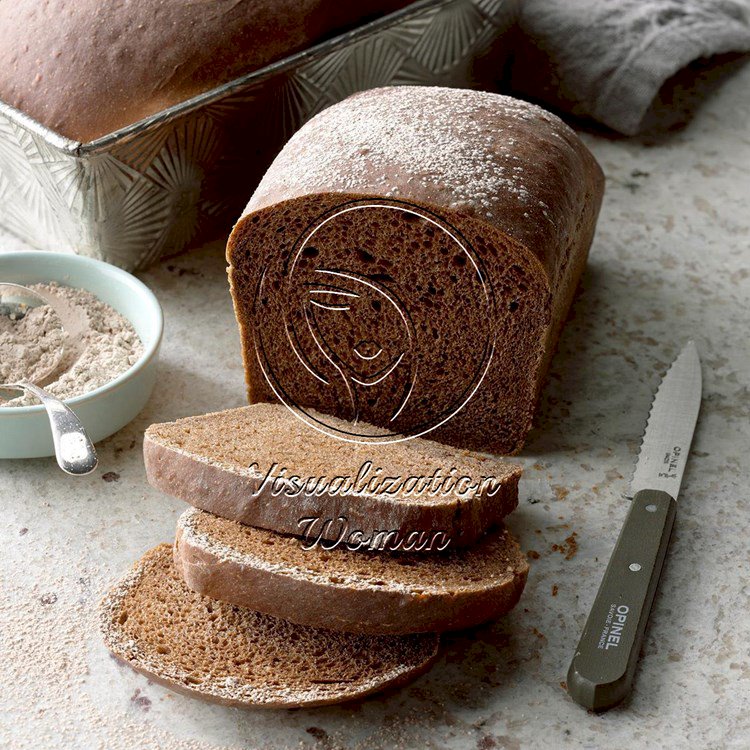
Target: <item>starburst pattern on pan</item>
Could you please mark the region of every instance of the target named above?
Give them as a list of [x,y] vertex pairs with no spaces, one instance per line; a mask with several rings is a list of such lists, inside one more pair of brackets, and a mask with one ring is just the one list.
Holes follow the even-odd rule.
[[341,75],[342,69],[347,65],[352,48],[346,47],[333,51],[329,54],[309,62],[301,66],[295,75],[308,81],[321,92],[326,90],[337,77]]
[[352,94],[362,90],[389,85],[404,61],[404,55],[396,49],[386,40],[379,37],[375,37],[352,48],[346,65],[341,70],[339,75],[330,83],[330,87],[325,93],[331,103],[341,100]]
[[151,250],[146,249],[139,258],[151,258],[157,251],[164,254],[177,252],[187,246],[197,233],[200,216],[198,209],[202,192],[204,176],[221,154],[222,136],[213,118],[201,116],[187,119],[174,128],[161,151],[152,162],[145,175],[150,182],[162,191],[169,207],[169,219],[156,243],[160,246]]
[[219,123],[224,122],[231,122],[236,118],[246,116],[253,106],[263,101],[267,96],[269,80],[276,80],[266,77],[229,91],[223,98],[214,101],[202,108],[201,112],[205,115],[214,119]]
[[270,98],[272,110],[277,119],[273,126],[273,134],[268,134],[276,139],[282,137],[281,146],[317,109],[322,96],[322,87],[305,76],[292,73],[284,76],[283,80],[278,87],[274,86]]
[[410,56],[412,51],[430,27],[440,11],[440,7],[434,7],[399,24],[394,25],[382,33],[381,37],[389,41],[400,51],[405,55]]
[[497,24],[501,23],[506,27],[512,23],[516,19],[519,9],[519,4],[518,0],[471,0],[474,6],[487,18]]
[[467,58],[487,22],[477,7],[471,3],[447,4],[442,8],[411,51],[411,56],[434,73],[440,73],[448,70],[459,62]]
[[148,168],[154,159],[161,151],[173,127],[171,124],[162,124],[149,127],[135,138],[130,139],[111,148],[108,153],[120,162],[143,174]]
[[460,85],[457,80],[463,81],[463,77],[464,73],[463,69],[459,71],[452,70],[451,73],[456,75],[450,75],[446,72],[440,73],[435,73],[413,58],[407,57],[391,81],[391,85],[433,85],[456,86]]
[[34,145],[29,132],[10,120],[6,117],[0,116],[0,170],[10,182],[21,182],[30,175],[31,168],[30,166],[36,157]]
[[141,176],[140,178],[132,183],[129,189],[109,214],[106,220],[97,223],[94,228],[97,236],[91,238],[98,245],[108,248],[112,262],[120,264],[135,256],[140,262],[156,260],[161,252],[160,239],[164,234],[164,227],[169,224],[170,214],[169,195]]
[[[65,222],[67,207],[63,204],[51,174],[47,169],[44,159],[48,149],[46,143],[40,153],[39,138],[21,126],[3,117],[0,121],[0,170],[8,187],[6,188],[7,200],[2,203],[6,213],[4,222],[10,231],[38,246],[47,247],[67,238]],[[54,150],[56,157],[59,152]]]

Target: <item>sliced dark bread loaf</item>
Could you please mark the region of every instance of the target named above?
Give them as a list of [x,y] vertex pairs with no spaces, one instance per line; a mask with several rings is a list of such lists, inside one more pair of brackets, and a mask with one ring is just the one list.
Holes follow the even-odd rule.
[[293,136],[270,167],[231,234],[227,249],[231,285],[242,342],[250,402],[276,400],[407,434],[430,435],[441,442],[500,454],[517,452],[523,445],[555,346],[587,258],[604,189],[603,172],[580,138],[561,119],[530,103],[489,92],[418,86],[396,86],[360,92],[318,114]]
[[171,546],[161,545],[148,552],[102,602],[102,625],[107,646],[116,657],[152,679],[182,693],[233,706],[284,707],[315,706],[351,700],[408,681],[427,669],[436,656],[439,641],[437,635],[393,636],[357,636],[291,624],[286,621],[209,599],[189,590],[174,567]]
[[[253,526],[284,533],[302,535],[309,527],[304,519],[319,519],[314,532],[331,541],[340,536],[343,517],[350,532],[359,531],[368,537],[379,531],[393,531],[402,538],[416,532],[443,534],[453,547],[471,544],[516,507],[520,466],[497,459],[446,447],[423,438],[384,444],[346,442],[311,428],[280,404],[258,404],[152,426],[145,432],[144,453],[147,476],[153,486],[213,514]],[[407,483],[410,476],[428,479],[437,473],[452,480],[452,484]],[[284,469],[286,479],[273,485],[263,479],[271,472],[280,477]],[[355,492],[348,492],[335,478],[351,478]],[[365,481],[355,482],[368,462],[372,467]],[[288,481],[294,475],[303,479],[301,488]],[[384,482],[390,477],[401,481],[401,487]],[[471,480],[457,485],[456,480],[465,476]]]
[[470,548],[431,555],[358,551],[339,547],[304,546],[300,539],[250,527],[190,508],[178,521],[175,545],[175,563],[189,587],[202,594],[305,625],[365,634],[398,634],[454,630],[474,626],[507,613],[517,604],[528,574],[527,561],[509,532],[503,528],[491,531]]

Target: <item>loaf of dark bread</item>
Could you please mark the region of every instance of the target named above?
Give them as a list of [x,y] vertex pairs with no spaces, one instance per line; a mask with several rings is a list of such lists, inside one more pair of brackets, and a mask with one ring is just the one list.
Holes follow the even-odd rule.
[[0,98],[65,136],[82,141],[90,141],[288,55],[366,19],[404,7],[412,0],[359,0],[355,3],[336,0],[213,0],[206,2],[131,0],[127,2],[102,2],[98,0],[22,0],[0,2]]
[[200,594],[305,625],[361,634],[404,634],[465,629],[505,615],[518,603],[529,571],[526,559],[510,533],[502,527],[489,532],[471,548],[428,555],[400,552],[369,551],[361,539],[337,545],[299,539],[247,526],[190,508],[178,520],[174,552],[175,564],[188,586]]
[[101,603],[101,623],[106,644],[115,657],[151,679],[181,693],[236,707],[290,708],[339,703],[407,682],[426,670],[437,656],[438,636],[431,634],[404,636],[359,636],[306,627],[204,597],[188,589],[174,567],[170,545],[160,545],[147,553]]
[[377,425],[399,434],[428,436],[451,445],[511,454],[522,448],[551,357],[588,255],[603,192],[603,173],[591,154],[569,126],[537,106],[498,94],[431,87],[392,87],[359,93],[317,115],[293,137],[269,169],[231,235],[228,246],[229,275],[241,335],[249,394],[251,402],[279,400],[300,409],[314,427],[336,434],[336,427],[311,417],[307,409]]

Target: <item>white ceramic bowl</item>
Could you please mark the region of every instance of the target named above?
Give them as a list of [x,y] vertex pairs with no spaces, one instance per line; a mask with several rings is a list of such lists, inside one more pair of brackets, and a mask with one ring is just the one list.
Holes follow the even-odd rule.
[[[51,281],[87,290],[112,307],[132,323],[143,344],[144,350],[139,360],[126,372],[107,384],[86,394],[65,400],[81,419],[94,443],[113,434],[131,421],[147,403],[155,384],[157,365],[163,330],[163,315],[156,297],[145,285],[129,273],[103,262],[76,255],[34,251],[0,253],[0,281],[27,285]],[[0,458],[28,458],[54,455],[53,444],[45,409],[40,406],[0,407]]]

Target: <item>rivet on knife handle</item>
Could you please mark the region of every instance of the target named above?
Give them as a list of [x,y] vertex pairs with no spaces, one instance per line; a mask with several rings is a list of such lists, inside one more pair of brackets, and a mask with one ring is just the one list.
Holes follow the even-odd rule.
[[587,709],[603,711],[615,706],[625,698],[630,690],[647,622],[662,569],[675,517],[676,501],[667,493],[654,490],[641,490],[634,498],[593,605],[568,673],[567,688],[572,698]]

